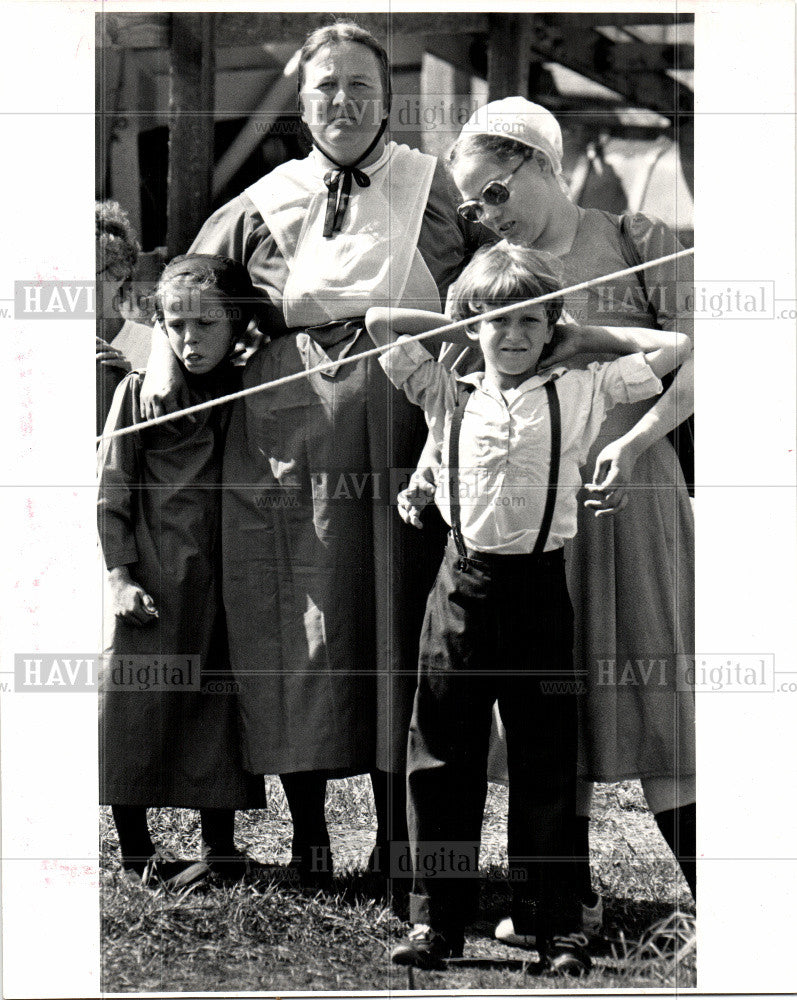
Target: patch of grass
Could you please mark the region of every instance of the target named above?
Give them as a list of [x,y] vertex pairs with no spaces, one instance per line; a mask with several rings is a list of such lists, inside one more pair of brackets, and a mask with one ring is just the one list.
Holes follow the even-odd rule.
[[[381,895],[378,877],[361,872],[373,844],[375,822],[369,779],[365,776],[329,783],[327,810],[336,869],[332,894],[303,895],[284,868],[290,856],[291,822],[279,779],[267,779],[268,809],[237,814],[236,841],[256,862],[244,882],[231,886],[215,881],[177,896],[129,885],[121,876],[115,833],[108,808],[101,812],[102,989],[107,992],[286,991],[392,991],[408,989],[408,972],[389,963],[390,949],[405,932],[406,897],[397,895],[392,909]],[[694,921],[692,900],[646,806],[637,782],[598,787],[593,814],[593,882],[605,898],[608,941],[595,956],[596,966],[586,979],[534,978],[506,969],[457,968],[441,972],[414,972],[414,989],[425,990],[490,989],[501,990],[547,988],[577,990],[695,985]],[[468,930],[466,952],[475,956],[517,958],[520,952],[497,943],[492,936],[496,921],[506,915],[510,897],[504,878],[507,789],[490,785],[483,829],[481,921]],[[183,857],[196,857],[200,848],[197,812],[163,809],[149,812],[153,841]],[[672,912],[678,905],[688,914],[673,923]]]

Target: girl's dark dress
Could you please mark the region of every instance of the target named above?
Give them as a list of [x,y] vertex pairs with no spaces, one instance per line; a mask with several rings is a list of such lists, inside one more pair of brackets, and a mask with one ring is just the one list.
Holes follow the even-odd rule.
[[[100,451],[99,530],[107,568],[128,564],[132,578],[153,598],[160,616],[141,628],[114,617],[110,600],[106,597],[105,655],[100,687],[100,801],[105,804],[207,808],[261,808],[266,804],[262,780],[243,771],[235,694],[231,691],[225,620],[220,593],[219,553],[221,498],[221,457],[229,410],[222,405],[196,415],[195,422],[184,419],[103,442]],[[208,690],[122,690],[114,681],[121,665],[134,658],[137,665],[176,655],[199,657],[201,685]],[[136,423],[143,372],[132,372],[118,387],[105,429],[109,432]],[[186,376],[192,404],[237,389],[236,371],[226,365],[205,376]]]

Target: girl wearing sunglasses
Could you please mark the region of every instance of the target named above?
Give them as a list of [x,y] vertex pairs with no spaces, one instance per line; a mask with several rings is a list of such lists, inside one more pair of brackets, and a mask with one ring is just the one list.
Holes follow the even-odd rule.
[[[657,401],[615,407],[582,467],[589,497],[580,509],[578,531],[568,556],[568,576],[576,617],[575,664],[585,675],[585,692],[580,699],[579,815],[575,854],[583,859],[580,875],[584,930],[598,930],[603,908],[590,883],[588,820],[593,783],[640,778],[648,803],[694,894],[695,890],[695,793],[694,698],[685,678],[686,658],[694,649],[694,529],[692,508],[678,460],[666,435],[693,410],[692,361],[683,364],[670,387]],[[450,154],[450,169],[461,196],[460,215],[479,222],[501,238],[554,254],[561,260],[565,287],[618,271],[634,263],[628,256],[651,260],[681,248],[664,224],[636,213],[622,220],[601,210],[581,209],[570,200],[561,179],[563,149],[560,126],[547,110],[518,96],[490,103],[473,114]],[[693,282],[690,258],[652,268],[641,278],[632,275],[565,297],[565,309],[580,324],[649,327],[693,333],[685,290]],[[406,522],[418,524],[420,511],[432,492],[420,468],[412,488],[399,497],[399,510]],[[579,368],[595,358],[579,357],[579,326],[569,325],[547,360]],[[498,781],[506,778],[505,748],[499,723],[491,761],[491,775]],[[504,921],[499,936],[510,944],[527,944]],[[656,662],[656,677],[639,675],[635,664]]]

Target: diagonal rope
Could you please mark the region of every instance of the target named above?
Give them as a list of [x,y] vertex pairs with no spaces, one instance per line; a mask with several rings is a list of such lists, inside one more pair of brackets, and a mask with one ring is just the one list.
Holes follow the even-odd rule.
[[[393,342],[336,360],[325,362],[289,375],[193,405],[189,407],[101,435],[96,438],[96,443],[137,432],[147,427],[155,426],[303,379],[315,374],[353,364],[365,358],[374,357],[392,349],[396,345]],[[489,320],[575,292],[584,290],[617,278],[624,277],[694,253],[693,247],[677,252],[530,299],[497,308],[478,315],[478,321]],[[418,341],[463,329],[474,322],[473,317],[461,320],[418,334],[402,337],[402,343]]]

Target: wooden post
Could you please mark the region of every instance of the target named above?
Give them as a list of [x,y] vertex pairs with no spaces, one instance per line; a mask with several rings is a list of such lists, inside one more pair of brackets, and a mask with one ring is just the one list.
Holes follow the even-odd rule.
[[489,19],[488,58],[488,95],[490,101],[516,95],[527,97],[530,59],[530,49],[527,22],[527,15],[509,14],[490,14]]
[[186,252],[210,211],[214,150],[214,13],[176,13],[171,15],[167,229],[167,245],[170,256]]

